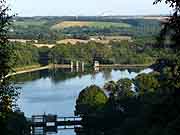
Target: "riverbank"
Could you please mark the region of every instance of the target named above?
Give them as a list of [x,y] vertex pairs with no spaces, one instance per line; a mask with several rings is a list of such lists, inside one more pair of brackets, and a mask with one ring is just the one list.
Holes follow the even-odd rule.
[[70,68],[72,67],[68,64],[63,64],[61,65],[57,64],[59,65],[55,64],[50,64],[45,66],[37,65],[27,66],[19,68],[15,68],[14,72],[15,71],[16,72],[10,73],[5,77],[13,76],[19,74],[27,73],[37,71],[48,69],[53,68]]
[[94,67],[96,68],[139,68],[148,67],[152,65],[152,63],[150,64],[101,64],[97,66]]
[[[50,67],[50,65],[44,66],[39,66],[35,65],[37,66],[32,66],[20,68],[15,69],[15,72],[11,73],[10,73],[5,77],[13,76],[19,74],[27,73],[31,72],[38,71],[46,69],[49,69]],[[19,70],[22,69],[24,70]]]
[[40,64],[34,64],[36,65],[24,66],[15,68],[14,71],[17,72],[28,70],[34,69],[42,67]]
[[[38,65],[27,66],[19,68],[15,68],[15,72],[9,74],[5,77],[13,76],[19,74],[27,73],[37,71],[48,69],[53,68],[71,68],[71,65],[69,64],[61,64],[63,65],[57,64],[52,64],[44,66]],[[142,68],[151,66],[153,64],[114,64],[110,65],[100,64],[100,65],[93,68]]]

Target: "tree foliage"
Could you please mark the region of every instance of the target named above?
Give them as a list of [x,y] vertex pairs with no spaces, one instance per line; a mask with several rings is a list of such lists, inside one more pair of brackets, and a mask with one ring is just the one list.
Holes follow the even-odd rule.
[[158,82],[157,78],[156,78],[154,73],[149,73],[151,74],[143,74],[139,75],[136,77],[134,83],[135,81],[136,91],[140,94],[144,94],[149,92],[153,92],[157,90],[159,86],[159,82]]
[[164,22],[163,29],[162,29],[160,34],[160,38],[159,40],[161,45],[163,45],[165,40],[167,36],[169,36],[173,46],[171,47],[174,48],[176,50],[180,48],[179,43],[180,45],[180,4],[179,0],[157,0],[153,3],[156,4],[160,2],[165,1],[165,3],[169,5],[173,10],[173,14]]
[[107,101],[107,97],[100,87],[93,85],[89,87],[88,87],[81,91],[78,98],[76,102],[76,114],[79,115],[86,115],[94,113],[103,108],[103,107],[106,103]]
[[[18,96],[17,88],[12,84],[11,83],[9,78],[7,78],[7,76],[12,69],[12,64],[13,66],[12,59],[12,46],[9,44],[7,35],[9,31],[9,27],[11,23],[13,16],[8,14],[10,9],[6,6],[6,1],[4,0],[0,0],[0,130],[1,134],[6,135],[4,134],[19,135],[24,135],[24,130],[26,126],[24,123],[26,121],[23,115],[18,114],[13,112],[13,107],[15,107],[17,98]],[[17,125],[17,120],[20,123],[18,124]]]
[[121,97],[130,97],[134,95],[134,90],[133,92],[132,87],[133,81],[129,79],[125,78],[126,79],[121,79],[118,81],[117,82],[118,92],[118,96]]
[[126,79],[121,79],[116,82],[112,81],[107,82],[104,86],[104,89],[108,91],[109,92],[111,96],[118,97],[120,100],[120,98],[133,96],[134,92],[133,93],[132,87],[133,81],[129,79],[125,78]]
[[14,16],[9,15],[8,13],[10,9],[6,6],[6,2],[5,0],[1,0],[0,3],[0,59],[1,57],[0,62],[0,78],[1,80],[9,73],[12,68],[11,57],[12,49],[10,45],[9,45],[7,33],[8,33],[10,24],[11,24],[12,18]]
[[[1,112],[7,112],[5,111],[13,109],[11,108],[13,104],[17,97],[18,93],[16,90],[18,88],[16,88],[12,85],[10,83],[9,79],[7,78],[6,77],[12,69],[13,62],[12,61],[12,46],[9,44],[8,39],[7,32],[8,34],[9,27],[11,23],[13,16],[8,14],[8,13],[10,9],[6,6],[6,2],[5,0],[1,0],[0,3],[0,96]],[[7,109],[8,108],[10,109]],[[3,110],[4,109],[6,110]]]

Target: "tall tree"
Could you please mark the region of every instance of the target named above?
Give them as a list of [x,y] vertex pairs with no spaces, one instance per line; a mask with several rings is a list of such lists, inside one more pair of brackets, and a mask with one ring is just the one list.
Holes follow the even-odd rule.
[[11,10],[6,6],[6,1],[4,0],[0,0],[0,59],[1,57],[0,62],[0,76],[1,80],[8,74],[11,69],[11,65],[12,66],[9,61],[10,61],[11,55],[11,49],[9,45],[8,44],[8,38],[7,34],[9,30],[10,22],[11,24],[12,18],[14,16],[9,15],[8,12],[9,11]]
[[0,116],[2,113],[6,113],[8,111],[12,111],[12,107],[16,98],[18,94],[15,87],[8,82],[10,82],[7,76],[10,71],[12,71],[12,64],[13,66],[12,58],[12,54],[13,50],[12,47],[8,41],[8,37],[9,27],[12,21],[12,19],[14,15],[9,15],[9,12],[10,10],[8,6],[6,6],[6,1],[4,0],[0,0]]
[[[16,100],[18,96],[17,88],[12,84],[9,78],[7,78],[8,73],[11,71],[12,71],[12,64],[13,66],[12,58],[12,54],[13,50],[12,47],[8,41],[8,37],[9,27],[12,21],[13,15],[9,15],[9,13],[10,9],[5,5],[7,4],[5,0],[0,0],[0,134],[6,135],[5,134],[10,135],[8,134],[15,135],[21,135],[25,133],[26,124],[24,123],[26,122],[24,116],[20,114],[16,113],[13,112],[13,107],[15,106]],[[15,120],[16,122],[15,124],[14,122]],[[17,124],[17,121],[18,122],[20,123]]]

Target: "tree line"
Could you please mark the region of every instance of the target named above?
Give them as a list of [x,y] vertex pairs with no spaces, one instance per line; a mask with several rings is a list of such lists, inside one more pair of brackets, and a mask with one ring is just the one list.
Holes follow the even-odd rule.
[[110,42],[109,44],[105,44],[93,42],[85,43],[78,43],[74,45],[70,44],[58,44],[54,47],[50,49],[50,48],[45,47],[39,48],[35,47],[33,44],[29,43],[26,44],[22,43],[17,43],[19,42],[12,43],[14,53],[13,57],[15,57],[16,61],[16,67],[19,67],[35,65],[61,64],[69,64],[71,60],[72,61],[84,61],[86,65],[90,66],[93,65],[94,61],[99,61],[101,65],[102,64],[152,64],[158,59],[166,57],[167,58],[172,58],[176,56],[174,54],[171,48],[160,49],[156,46],[155,45],[154,41],[150,38],[148,42],[143,37],[142,39],[138,38],[133,42],[126,41],[116,42]]

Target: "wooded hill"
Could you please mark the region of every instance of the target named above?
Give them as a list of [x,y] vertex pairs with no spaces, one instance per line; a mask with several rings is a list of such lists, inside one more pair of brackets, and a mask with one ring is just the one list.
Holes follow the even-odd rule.
[[160,30],[160,23],[166,18],[157,16],[151,17],[152,16],[146,17],[132,17],[108,16],[104,17],[99,16],[99,17],[94,16],[88,17],[82,17],[68,16],[66,17],[16,17],[14,20],[14,24],[11,29],[9,34],[11,39],[22,39],[37,40],[41,42],[46,42],[52,43],[56,41],[57,40],[68,38],[89,39],[90,36],[130,36],[134,37],[145,36],[150,36],[148,37],[154,36],[158,34]]

